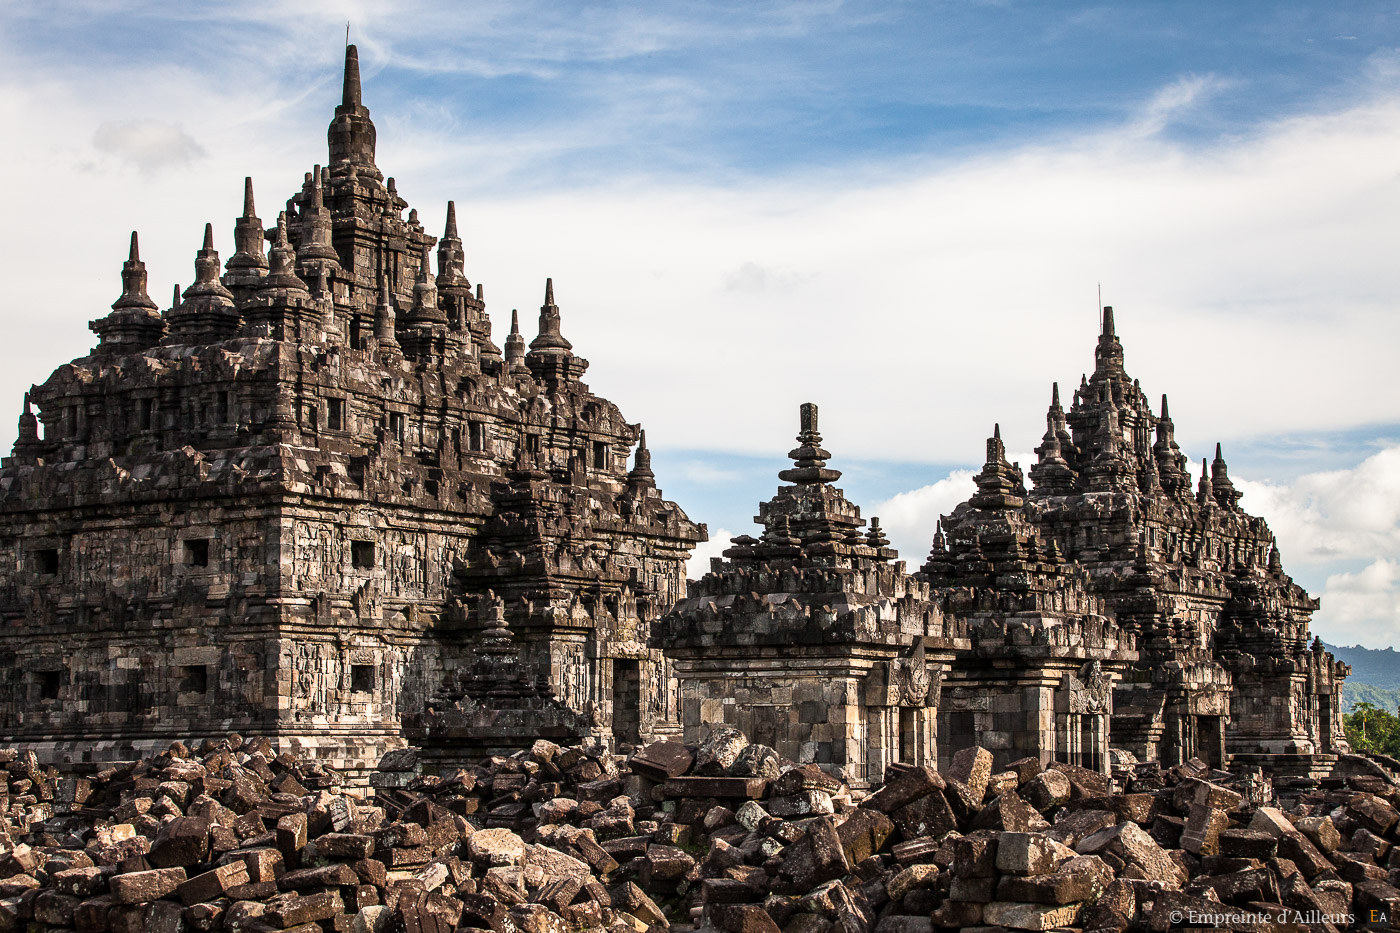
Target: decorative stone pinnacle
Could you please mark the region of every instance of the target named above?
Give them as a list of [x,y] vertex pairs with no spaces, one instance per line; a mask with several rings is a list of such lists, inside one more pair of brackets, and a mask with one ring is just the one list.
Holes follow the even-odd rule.
[[841,472],[824,467],[831,454],[820,447],[822,439],[817,429],[818,421],[818,406],[813,403],[803,403],[800,408],[800,432],[796,439],[799,446],[788,452],[788,457],[794,460],[795,468],[781,471],[778,476],[784,481],[799,484],[830,483],[840,478]]
[[447,204],[447,211],[444,238],[457,238],[458,234],[455,201],[449,200]]
[[158,310],[158,305],[147,295],[147,270],[139,255],[139,243],[137,231],[133,231],[131,235],[128,260],[124,263],[121,275],[123,284],[123,293],[112,306],[114,310],[125,308],[147,309],[153,311]]
[[531,353],[550,352],[566,355],[570,355],[572,344],[562,336],[560,329],[561,325],[560,311],[554,300],[552,278],[547,278],[544,301],[540,309],[538,336],[530,343]]
[[634,459],[634,465],[628,476],[629,485],[636,487],[655,487],[655,477],[651,467],[651,456],[647,447],[645,430],[641,430],[639,437],[639,444]]

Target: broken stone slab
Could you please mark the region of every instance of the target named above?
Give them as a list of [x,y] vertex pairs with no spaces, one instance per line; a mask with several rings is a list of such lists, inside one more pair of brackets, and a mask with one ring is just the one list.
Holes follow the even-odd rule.
[[958,828],[957,818],[943,791],[934,789],[891,813],[896,826],[905,839],[911,840],[926,836],[941,836]]
[[1019,792],[1024,799],[1042,813],[1065,803],[1070,799],[1072,791],[1069,777],[1062,772],[1055,770],[1046,770],[1035,775],[1021,785]]
[[163,898],[175,893],[179,886],[187,880],[185,869],[181,867],[171,867],[114,875],[108,882],[113,897],[119,904],[139,904]]
[[171,820],[162,827],[146,857],[152,866],[157,868],[186,867],[205,862],[208,858],[210,821],[201,817],[182,816]]
[[774,749],[766,745],[755,743],[745,747],[727,770],[728,776],[755,778],[766,780],[774,780],[780,776],[782,759]]
[[879,811],[861,808],[853,811],[837,828],[838,839],[849,864],[856,865],[879,852],[896,827],[889,817]]
[[911,890],[922,887],[926,887],[934,883],[940,871],[937,865],[931,864],[919,864],[907,867],[891,878],[886,887],[887,896],[892,901],[899,901]]
[[947,786],[943,776],[933,769],[925,766],[915,766],[902,772],[884,784],[862,802],[860,807],[873,809],[886,814],[890,814],[936,791],[941,791]]
[[672,741],[651,742],[629,760],[629,765],[634,772],[659,782],[683,775],[692,767],[695,757],[685,745]]
[[216,899],[227,895],[231,888],[249,883],[249,876],[246,866],[241,862],[231,862],[190,878],[179,885],[176,890],[178,896],[188,906]]
[[1186,778],[1177,785],[1173,792],[1173,805],[1176,810],[1184,813],[1193,805],[1208,807],[1228,812],[1238,808],[1244,797],[1239,793],[1219,785],[1195,778]]
[[513,831],[504,827],[477,831],[467,841],[468,854],[475,863],[484,866],[503,866],[518,865],[523,861],[525,853],[525,842]]

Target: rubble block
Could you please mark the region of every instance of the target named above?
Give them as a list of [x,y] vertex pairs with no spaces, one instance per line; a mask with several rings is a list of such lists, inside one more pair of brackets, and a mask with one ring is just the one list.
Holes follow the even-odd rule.
[[139,904],[166,897],[174,893],[187,880],[185,869],[181,867],[172,867],[114,875],[109,882],[112,894],[119,904]]
[[634,772],[657,781],[663,781],[683,775],[690,769],[696,757],[681,743],[668,740],[649,744],[629,759],[629,766]]
[[993,754],[987,750],[978,746],[959,750],[953,755],[949,765],[945,770],[946,776],[963,784],[967,789],[970,800],[975,804],[979,804],[983,799],[993,768]]
[[995,860],[995,864],[998,871],[1015,875],[1039,875],[1051,872],[1072,853],[1062,854],[1062,846],[1042,834],[1025,832],[1001,832],[998,837]]
[[1096,901],[1113,880],[1113,870],[1096,856],[1078,856],[1066,860],[1056,869],[1050,873],[1028,876],[1004,876],[998,880],[996,895],[999,900],[1028,902],[1056,905]]
[[1225,811],[1197,803],[1191,803],[1181,838],[1181,848],[1198,856],[1214,855],[1219,853],[1219,834],[1229,826],[1229,817]]
[[985,923],[998,925],[1012,929],[1042,931],[1073,925],[1080,911],[1080,904],[1054,905],[995,901],[985,905],[983,909],[983,919]]
[[1136,866],[1145,880],[1158,882],[1169,888],[1179,888],[1186,880],[1186,872],[1144,831],[1134,823],[1124,822],[1085,837],[1073,848],[1082,855],[1108,854],[1116,857],[1123,863]]
[[249,883],[250,878],[245,863],[234,862],[226,864],[190,878],[177,887],[176,892],[182,901],[189,907],[201,902],[212,901],[227,895],[231,888]]

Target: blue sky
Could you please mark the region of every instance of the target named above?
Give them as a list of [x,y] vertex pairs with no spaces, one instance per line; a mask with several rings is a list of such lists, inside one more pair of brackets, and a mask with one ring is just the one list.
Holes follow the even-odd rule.
[[882,520],[911,564],[921,563],[935,517],[965,497],[993,421],[1025,466],[1039,437],[1052,379],[1071,386],[1092,363],[1098,292],[1118,309],[1129,369],[1153,398],[1167,391],[1186,453],[1199,458],[1221,440],[1246,500],[1276,527],[1288,569],[1325,602],[1315,626],[1329,642],[1384,646],[1400,639],[1400,407],[1393,383],[1400,288],[1400,3],[936,3],[432,4],[390,2],[203,5],[167,3],[0,4],[0,119],[17,130],[5,151],[12,178],[0,263],[10,285],[0,355],[0,394],[17,416],[22,390],[92,344],[86,325],[114,299],[128,231],[140,228],[154,296],[186,281],[205,220],[227,256],[244,174],[253,175],[265,217],[325,155],[324,130],[337,99],[346,19],[364,61],[365,97],[379,131],[379,162],[434,231],[449,197],[457,199],[471,279],[483,281],[498,328],[515,306],[530,323],[546,275],[553,275],[568,337],[593,364],[587,381],[647,427],[660,484],[718,536],[749,531],[758,499],[771,495],[803,401],[815,401],[848,495]]

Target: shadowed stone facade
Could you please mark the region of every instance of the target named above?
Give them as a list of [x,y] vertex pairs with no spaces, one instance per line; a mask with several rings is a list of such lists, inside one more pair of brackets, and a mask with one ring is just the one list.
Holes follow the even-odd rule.
[[514,318],[502,349],[495,344],[481,286],[468,281],[453,204],[441,239],[429,235],[375,164],[375,129],[361,98],[356,50],[347,48],[343,98],[328,131],[330,164],[311,170],[269,229],[257,215],[250,179],[235,230],[236,250],[221,270],[209,227],[195,261],[195,282],[162,311],[149,295],[135,233],[113,311],[91,324],[100,341],[91,354],[61,367],[26,397],[18,441],[0,473],[0,594],[0,741],[36,744],[46,756],[122,757],[192,734],[258,732],[347,768],[365,767],[408,739],[447,755],[510,746],[540,734],[633,742],[677,731],[668,663],[648,644],[649,624],[683,592],[685,558],[706,533],[657,490],[640,428],[579,381],[587,366],[563,335],[551,283],[546,283],[537,336],[527,346]]

